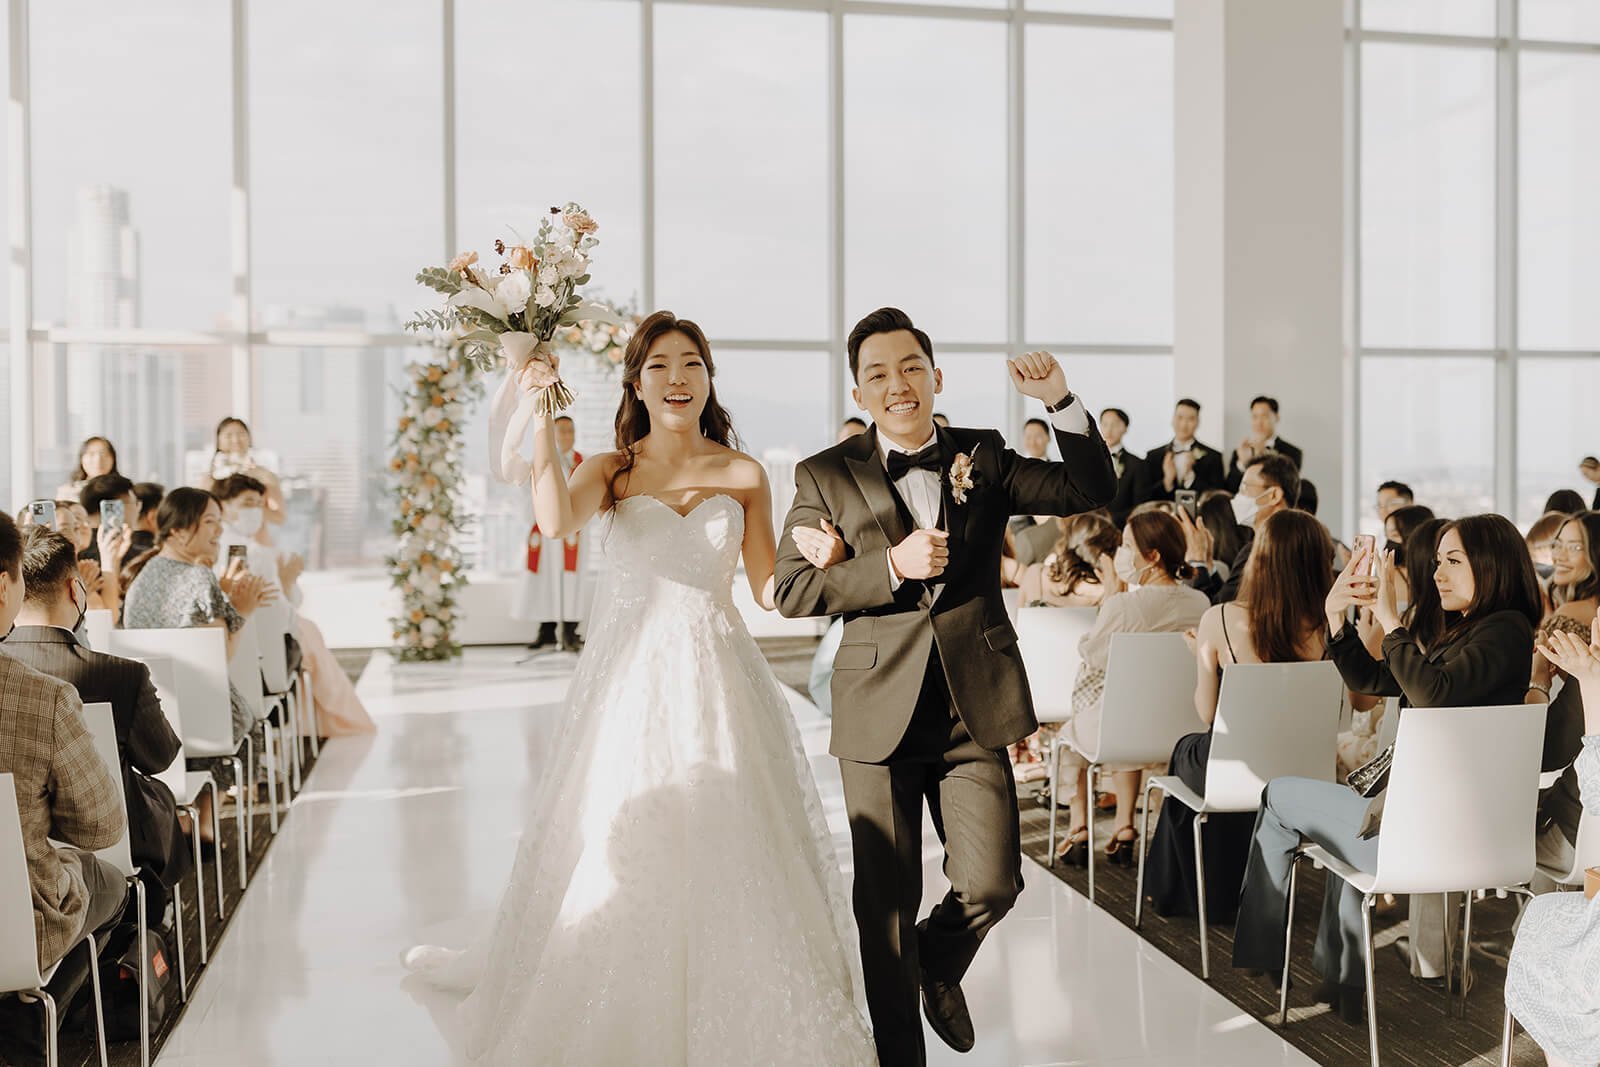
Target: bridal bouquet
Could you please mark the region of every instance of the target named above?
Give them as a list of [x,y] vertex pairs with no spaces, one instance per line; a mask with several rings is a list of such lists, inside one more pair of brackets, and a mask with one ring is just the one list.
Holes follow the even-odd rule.
[[564,328],[557,334],[557,341],[564,347],[579,351],[604,362],[605,366],[614,367],[622,363],[628,340],[642,320],[638,313],[605,305],[615,314],[616,321],[600,321],[591,318]]
[[[577,291],[589,282],[590,254],[597,244],[597,222],[577,204],[570,202],[560,208],[553,207],[541,223],[533,241],[510,245],[496,239],[493,249],[503,259],[496,270],[480,266],[477,252],[460,253],[445,267],[427,267],[415,277],[418,282],[448,297],[444,308],[424,311],[404,325],[410,330],[429,330],[452,334],[460,340],[464,357],[485,371],[494,368],[501,355],[512,378],[536,357],[545,357],[555,366],[551,344],[559,330],[586,323],[617,323],[621,320],[609,306],[584,300]],[[540,416],[569,408],[575,397],[560,379],[540,390],[535,401]]]

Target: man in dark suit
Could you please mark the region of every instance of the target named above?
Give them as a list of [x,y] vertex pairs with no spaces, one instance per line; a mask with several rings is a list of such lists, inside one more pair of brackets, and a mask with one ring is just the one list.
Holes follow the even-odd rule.
[[1251,532],[1231,562],[1225,576],[1213,556],[1213,543],[1210,532],[1203,523],[1195,523],[1181,509],[1177,517],[1186,535],[1186,556],[1196,572],[1187,584],[1205,593],[1215,605],[1237,600],[1255,539],[1271,516],[1292,508],[1300,493],[1300,481],[1297,470],[1287,457],[1277,454],[1265,454],[1248,461],[1238,494],[1232,500],[1235,521]]
[[[932,404],[943,383],[928,338],[903,311],[885,307],[858,322],[847,341],[856,404],[871,414],[875,429],[807,459],[796,467],[796,495],[777,549],[775,600],[785,617],[844,615],[843,639],[834,663],[832,752],[840,761],[855,858],[854,896],[868,1000],[881,1064],[888,1066],[926,1063],[917,997],[935,1033],[960,1052],[972,1048],[975,1034],[959,984],[987,931],[1010,909],[1022,885],[1016,792],[1005,748],[1037,728],[1023,665],[1001,593],[1000,561],[1007,521],[1013,514],[1068,514],[1103,505],[1116,489],[1110,455],[1053,356],[1034,352],[1007,363],[1016,390],[1047,405],[1063,463],[1024,458],[1011,451],[995,429],[935,428]],[[944,842],[951,889],[923,923],[916,922],[922,887],[921,826],[925,801]],[[809,547],[830,522],[837,534],[826,551]]]
[[35,670],[74,685],[83,704],[104,702],[112,705],[133,862],[139,866],[147,889],[147,908],[154,923],[164,911],[171,887],[191,871],[192,861],[177,816],[175,799],[169,789],[151,776],[166,770],[180,752],[180,740],[169,726],[146,664],[94,651],[80,644],[72,632],[87,610],[88,596],[76,569],[73,544],[62,535],[33,526],[24,533],[22,564],[26,593],[16,628],[0,647],[5,654]]
[[[1587,456],[1580,462],[1580,471],[1587,480],[1600,486],[1600,458],[1593,456]],[[1600,511],[1600,488],[1597,488],[1591,506],[1592,510]]]
[[1145,460],[1125,450],[1123,440],[1130,425],[1129,414],[1120,408],[1107,408],[1100,414],[1100,430],[1110,453],[1117,478],[1117,489],[1108,506],[1115,524],[1120,528],[1125,525],[1132,511],[1150,497],[1151,487],[1150,469]]
[[1274,397],[1258,396],[1252,400],[1250,408],[1251,431],[1236,449],[1230,461],[1226,487],[1230,492],[1238,492],[1244,469],[1253,458],[1274,451],[1290,459],[1298,470],[1303,469],[1303,451],[1297,446],[1281,438],[1278,433],[1280,403]]
[[1150,487],[1147,500],[1172,500],[1177,489],[1189,489],[1201,494],[1212,489],[1224,488],[1226,478],[1220,451],[1214,447],[1200,442],[1196,436],[1200,421],[1200,404],[1192,398],[1177,400],[1172,421],[1174,436],[1170,442],[1150,452],[1146,458]]

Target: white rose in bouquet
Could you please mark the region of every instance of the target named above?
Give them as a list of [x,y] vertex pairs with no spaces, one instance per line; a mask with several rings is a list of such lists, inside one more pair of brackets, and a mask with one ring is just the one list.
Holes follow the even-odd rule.
[[559,280],[560,274],[556,266],[547,263],[540,268],[538,275],[538,282],[544,286],[554,286]]
[[539,308],[547,308],[553,305],[556,301],[557,297],[555,291],[549,286],[541,285],[532,298]]
[[559,271],[562,277],[567,278],[576,277],[584,273],[587,267],[587,260],[581,255],[564,257],[559,267]]
[[515,270],[509,274],[504,275],[495,291],[496,297],[511,315],[520,313],[525,309],[533,290],[533,284],[527,271]]

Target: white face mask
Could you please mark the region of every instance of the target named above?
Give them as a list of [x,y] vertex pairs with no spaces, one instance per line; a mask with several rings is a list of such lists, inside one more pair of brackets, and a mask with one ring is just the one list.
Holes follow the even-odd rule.
[[1231,501],[1231,505],[1235,520],[1240,526],[1252,526],[1260,508],[1259,499],[1236,494]]
[[261,528],[264,521],[264,509],[259,507],[240,509],[236,514],[233,525],[236,531],[247,537],[253,537]]
[[1114,558],[1114,568],[1118,577],[1126,586],[1133,587],[1139,585],[1139,578],[1143,569],[1139,567],[1136,554],[1127,545],[1119,546]]

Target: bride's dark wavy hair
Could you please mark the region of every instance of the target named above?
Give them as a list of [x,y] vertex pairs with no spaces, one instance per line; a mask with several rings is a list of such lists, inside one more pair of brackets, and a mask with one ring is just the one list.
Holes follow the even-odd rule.
[[622,461],[611,477],[610,487],[612,499],[618,499],[617,482],[630,473],[635,463],[634,446],[651,431],[651,421],[647,407],[636,391],[650,349],[661,337],[674,332],[682,333],[697,349],[706,366],[710,387],[698,426],[703,436],[727,447],[739,447],[730,414],[718,402],[714,381],[716,372],[709,344],[702,330],[692,321],[679,318],[669,311],[660,310],[645,318],[630,338],[624,353],[621,396],[615,420],[615,447],[622,455]]

